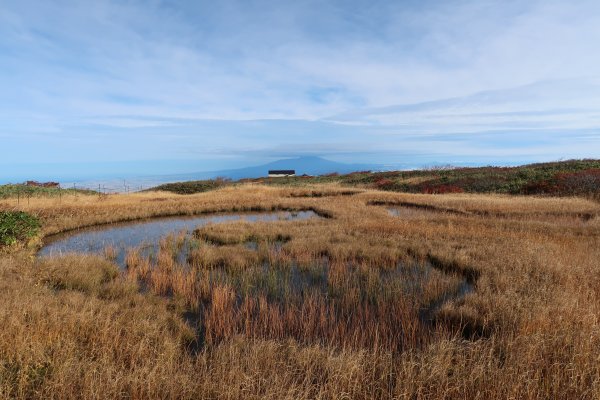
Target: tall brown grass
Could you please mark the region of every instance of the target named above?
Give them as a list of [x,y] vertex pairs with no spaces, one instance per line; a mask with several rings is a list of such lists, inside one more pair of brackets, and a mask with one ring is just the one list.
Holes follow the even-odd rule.
[[[202,227],[189,239],[177,235],[164,239],[152,260],[139,249],[131,249],[121,273],[105,256],[71,255],[37,261],[27,249],[0,255],[0,398],[270,398],[274,399],[343,398],[445,398],[592,399],[600,397],[600,233],[599,204],[587,200],[454,194],[442,195],[413,195],[372,191],[338,196],[339,187],[282,188],[243,185],[188,197],[161,193],[92,197],[37,198],[22,207],[42,218],[44,235],[84,226],[145,217],[223,211],[313,209],[333,218],[252,223],[237,222]],[[429,206],[408,215],[391,216],[386,206],[373,204],[413,204]],[[448,296],[468,279],[475,289],[461,296]],[[187,244],[193,248],[185,263],[176,255]],[[13,203],[0,202],[0,209],[15,208]],[[298,276],[311,285],[296,286]],[[314,197],[314,191],[327,192],[328,196]]]

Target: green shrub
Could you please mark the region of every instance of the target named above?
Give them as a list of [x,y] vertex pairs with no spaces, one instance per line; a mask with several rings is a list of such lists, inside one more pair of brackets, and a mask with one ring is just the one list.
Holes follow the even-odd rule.
[[231,184],[230,180],[222,178],[218,178],[213,180],[206,180],[182,182],[170,183],[160,185],[147,190],[150,191],[166,191],[178,194],[192,194],[205,192],[218,189]]
[[41,225],[39,221],[36,217],[24,212],[18,211],[0,211],[0,246],[6,246],[11,245],[20,241],[25,241],[35,236],[38,232]]
[[18,198],[20,197],[22,201],[28,198],[51,197],[57,197],[69,195],[96,195],[99,193],[92,190],[82,189],[51,187],[45,187],[29,186],[22,184],[8,184],[4,185],[0,185],[0,199]]

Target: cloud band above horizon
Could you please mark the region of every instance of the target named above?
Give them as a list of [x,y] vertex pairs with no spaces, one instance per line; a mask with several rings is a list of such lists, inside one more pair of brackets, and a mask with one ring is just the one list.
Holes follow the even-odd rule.
[[341,160],[400,162],[424,157],[466,161],[477,158],[536,161],[560,158],[591,157],[600,153],[600,85],[597,70],[600,60],[600,2],[531,1],[321,2],[230,1],[216,2],[192,1],[8,1],[0,7],[0,136],[3,149],[2,171],[28,164],[64,162],[120,162],[128,160],[202,160],[208,169],[213,163],[218,168],[302,154],[318,154]]

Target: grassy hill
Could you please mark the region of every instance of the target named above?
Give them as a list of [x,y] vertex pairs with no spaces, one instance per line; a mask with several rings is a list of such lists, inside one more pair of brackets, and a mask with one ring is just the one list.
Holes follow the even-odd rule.
[[[573,160],[557,162],[532,164],[514,167],[500,167],[438,168],[408,171],[394,171],[378,172],[362,171],[342,175],[332,174],[312,177],[302,176],[286,178],[269,178],[243,179],[237,182],[254,182],[272,185],[286,185],[295,186],[316,183],[338,182],[345,186],[372,188],[381,190],[414,193],[494,193],[517,194],[542,194],[563,196],[576,195],[596,197],[600,195],[600,160]],[[221,180],[182,182],[162,185],[152,189],[169,191],[182,194],[189,194],[211,190],[235,183]]]

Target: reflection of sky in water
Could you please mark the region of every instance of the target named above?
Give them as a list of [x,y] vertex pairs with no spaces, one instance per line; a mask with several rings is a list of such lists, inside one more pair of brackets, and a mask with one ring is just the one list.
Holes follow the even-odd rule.
[[132,222],[121,223],[92,227],[56,235],[49,240],[39,253],[40,256],[56,255],[73,252],[85,252],[102,253],[106,247],[111,246],[116,250],[117,255],[116,260],[118,264],[124,265],[125,251],[129,248],[145,246],[148,253],[158,249],[158,244],[161,238],[171,234],[176,234],[183,231],[190,233],[196,228],[212,223],[218,223],[241,220],[252,222],[259,221],[298,220],[311,218],[317,215],[312,211],[302,211],[298,212],[281,212],[246,214],[234,214],[168,217]]

